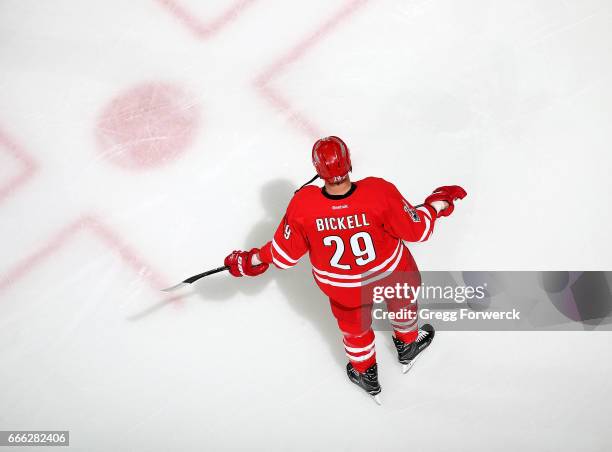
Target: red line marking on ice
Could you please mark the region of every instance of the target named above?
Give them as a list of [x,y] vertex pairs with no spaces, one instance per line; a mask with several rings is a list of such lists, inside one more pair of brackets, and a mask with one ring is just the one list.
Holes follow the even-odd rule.
[[[67,245],[69,241],[81,231],[87,231],[91,233],[109,248],[118,253],[122,261],[135,272],[142,275],[153,289],[158,290],[168,285],[162,276],[149,265],[145,261],[138,253],[126,244],[114,231],[104,224],[101,220],[91,216],[86,215],[67,225],[51,238],[38,250],[21,261],[0,278],[0,292],[12,285],[57,251]],[[172,297],[173,302],[180,297]]]
[[17,143],[0,127],[0,150],[3,150],[7,152],[15,159],[19,161],[23,169],[17,175],[13,177],[5,184],[0,187],[0,203],[29,179],[30,179],[38,167],[38,166],[31,156]]
[[308,135],[312,140],[322,136],[320,129],[314,122],[298,111],[288,99],[269,86],[269,82],[297,60],[301,58],[314,46],[333,31],[337,27],[359,9],[365,5],[369,0],[350,0],[335,13],[302,39],[286,53],[279,58],[257,77],[254,82],[257,91],[277,109],[287,114],[291,122]]
[[204,22],[193,14],[177,0],[154,0],[158,3],[168,12],[175,17],[199,39],[207,39],[211,37],[237,18],[244,8],[258,0],[238,0],[222,13],[212,20],[208,22]]

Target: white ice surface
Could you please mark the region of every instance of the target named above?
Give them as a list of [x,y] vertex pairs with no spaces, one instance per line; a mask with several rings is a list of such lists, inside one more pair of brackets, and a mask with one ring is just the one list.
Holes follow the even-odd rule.
[[[155,274],[168,285],[219,263],[230,250],[261,245],[270,237],[294,189],[313,174],[308,157],[313,138],[256,91],[255,79],[350,2],[261,0],[250,3],[215,34],[199,39],[156,1],[1,0],[0,5],[0,129],[37,163],[31,177],[0,199],[0,281],[12,274],[11,283],[0,289],[0,429],[70,430],[74,450],[401,450],[422,451],[611,450],[609,411],[612,400],[612,344],[609,333],[439,333],[433,346],[408,375],[401,375],[388,334],[377,334],[384,406],[379,407],[346,381],[341,343],[326,300],[313,285],[306,261],[291,272],[270,271],[258,280],[235,280],[220,274],[200,283],[181,300],[170,302],[149,283]],[[324,134],[342,135],[352,149],[356,179],[374,174],[394,181],[408,199],[418,202],[437,185],[462,184],[470,194],[452,217],[441,221],[431,242],[412,248],[422,270],[604,270],[612,267],[610,190],[612,130],[612,3],[608,0],[411,0],[366,1],[336,23],[268,83]],[[202,118],[191,145],[175,159],[154,168],[128,170],[104,158],[95,139],[97,118],[113,96],[146,81],[172,82],[190,92]],[[231,2],[184,0],[180,3],[203,20],[221,16]],[[0,188],[13,179],[21,164],[0,139]],[[95,219],[118,240],[106,240],[90,224],[52,245],[54,237],[85,215]],[[126,248],[138,258],[132,266]]]

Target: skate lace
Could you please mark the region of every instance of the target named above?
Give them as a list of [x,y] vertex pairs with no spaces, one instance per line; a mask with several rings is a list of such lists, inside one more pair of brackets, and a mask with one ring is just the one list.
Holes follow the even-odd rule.
[[421,342],[423,339],[427,337],[429,333],[427,331],[423,330],[419,330],[418,335],[416,340],[417,342]]
[[404,350],[406,347],[408,345],[394,337],[392,338],[395,345],[398,350]]
[[377,379],[377,368],[374,366],[372,366],[364,372],[364,374],[367,378],[368,379],[372,381]]

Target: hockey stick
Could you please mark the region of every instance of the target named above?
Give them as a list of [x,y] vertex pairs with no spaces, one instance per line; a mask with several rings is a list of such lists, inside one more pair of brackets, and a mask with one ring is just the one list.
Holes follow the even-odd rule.
[[178,284],[161,290],[167,292],[171,292],[194,282],[209,275],[228,270],[230,268],[227,266],[222,266],[190,277]]

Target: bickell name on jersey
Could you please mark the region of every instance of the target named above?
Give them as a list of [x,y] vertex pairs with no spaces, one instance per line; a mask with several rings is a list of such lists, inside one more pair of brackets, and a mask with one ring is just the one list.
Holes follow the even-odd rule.
[[[318,232],[327,231],[346,230],[360,228],[366,226],[370,226],[365,213],[361,213],[342,217],[333,217],[319,218],[315,219],[316,228]],[[333,209],[336,206],[332,206]]]

